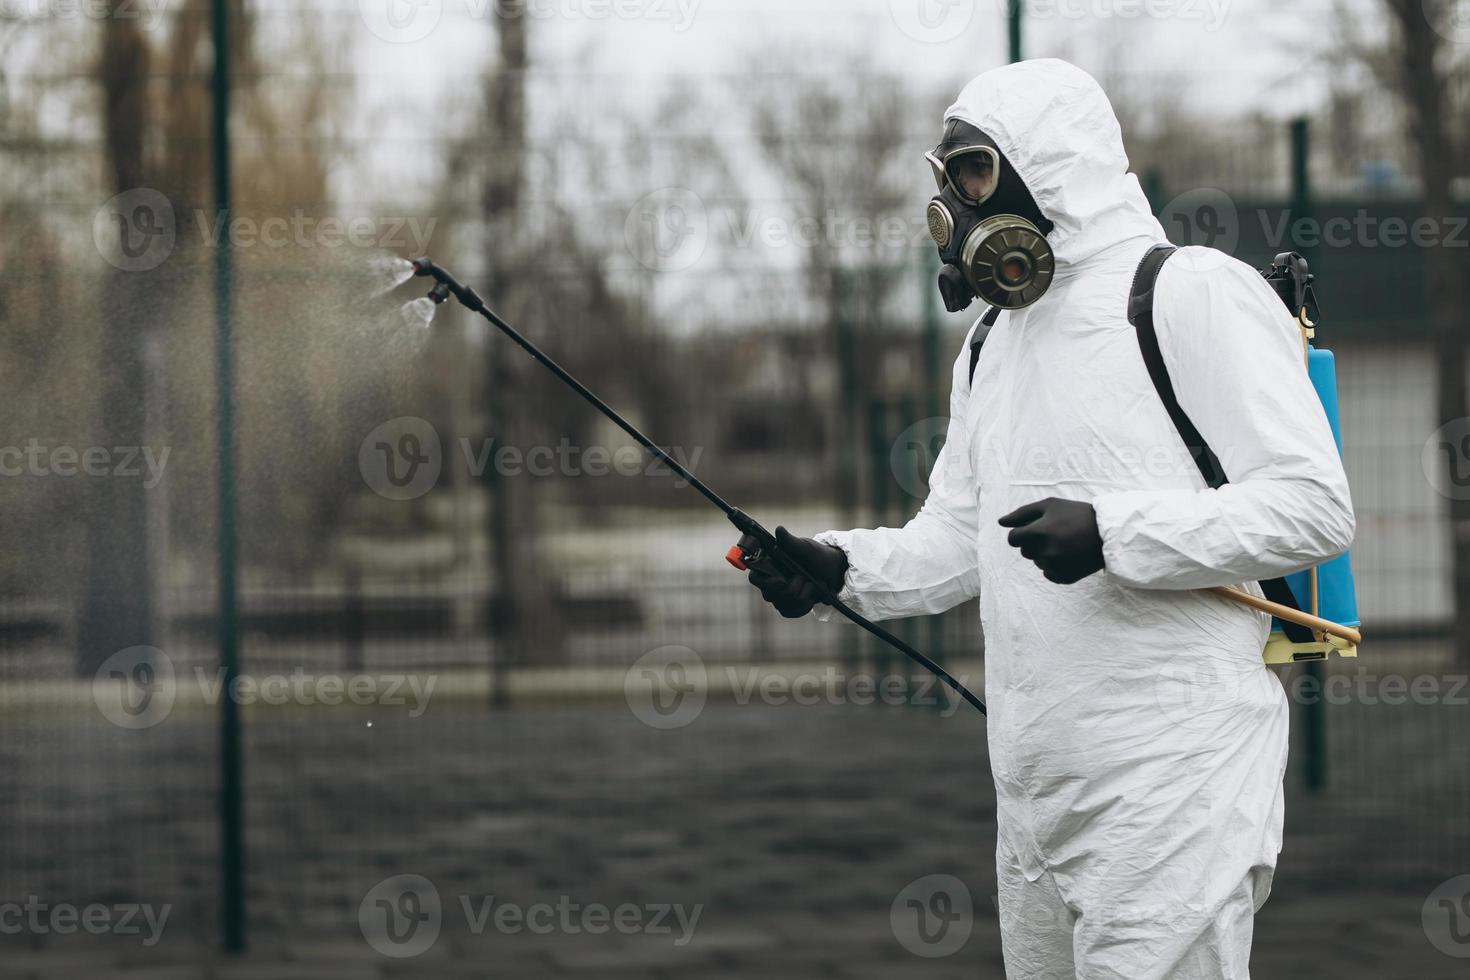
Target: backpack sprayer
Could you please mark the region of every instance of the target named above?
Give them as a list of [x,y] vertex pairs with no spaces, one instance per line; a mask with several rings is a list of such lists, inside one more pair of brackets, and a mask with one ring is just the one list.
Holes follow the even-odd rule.
[[[1298,608],[1308,618],[1319,618],[1317,624],[1283,617],[1283,610],[1250,604],[1275,616],[1263,659],[1270,665],[1325,659],[1330,653],[1355,658],[1361,640],[1354,582],[1347,551],[1322,564],[1284,578]],[[1312,345],[1320,314],[1307,261],[1299,253],[1279,253],[1262,274],[1291,312],[1300,331],[1306,369],[1329,422],[1339,455],[1342,455],[1334,353]],[[1311,639],[1294,638],[1287,634],[1284,623],[1295,621],[1312,629]],[[1230,590],[1232,599],[1246,594]]]
[[[1360,638],[1353,581],[1347,552],[1318,566],[1281,578],[1261,581],[1264,598],[1227,585],[1204,590],[1273,616],[1272,629],[1262,657],[1270,665],[1325,659],[1331,653],[1354,657]],[[1177,248],[1166,243],[1153,246],[1140,262],[1130,292],[1127,317],[1135,329],[1148,373],[1163,404],[1206,484],[1215,490],[1229,482],[1222,464],[1179,404],[1161,354],[1153,321],[1153,293],[1160,269]],[[1261,274],[1291,312],[1301,333],[1305,366],[1329,422],[1339,455],[1341,451],[1334,360],[1331,351],[1314,348],[1311,344],[1319,314],[1307,261],[1295,252],[1279,254]]]
[[813,583],[820,600],[860,627],[901,652],[932,673],[984,715],[986,711],[984,703],[937,663],[847,606],[818,577],[791,556],[779,550],[775,536],[747,514],[725,501],[694,475],[492,310],[472,288],[465,286],[425,256],[412,262],[414,275],[435,279],[428,296],[437,306],[452,296],[471,312],[478,313],[667,466],[720,510],[742,535],[725,558],[737,568],[769,569],[788,575],[794,571]]

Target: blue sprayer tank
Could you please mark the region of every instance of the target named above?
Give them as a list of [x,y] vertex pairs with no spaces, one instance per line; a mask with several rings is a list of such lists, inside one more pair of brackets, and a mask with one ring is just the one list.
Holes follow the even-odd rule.
[[[1316,567],[1316,610],[1312,605],[1312,570],[1301,571],[1285,578],[1302,609],[1339,624],[1356,627],[1360,624],[1349,554],[1344,553]],[[1356,646],[1338,638],[1329,637],[1323,642],[1293,643],[1283,634],[1281,621],[1273,619],[1272,632],[1265,651],[1266,660],[1271,663],[1286,663],[1322,659],[1332,653],[1342,656],[1356,656]],[[1334,354],[1329,350],[1308,346],[1306,359],[1309,378],[1322,404],[1340,455],[1342,450]]]

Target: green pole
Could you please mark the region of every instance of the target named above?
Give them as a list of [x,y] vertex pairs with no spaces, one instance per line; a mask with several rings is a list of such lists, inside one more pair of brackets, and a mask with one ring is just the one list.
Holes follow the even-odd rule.
[[214,194],[218,220],[225,224],[226,234],[215,249],[218,514],[218,644],[224,694],[220,701],[220,907],[223,948],[230,953],[242,952],[246,946],[241,728],[238,705],[229,694],[239,673],[239,637],[238,633],[236,487],[234,432],[234,372],[231,316],[232,274],[228,224],[231,202],[229,138],[230,83],[229,14],[227,0],[212,0],[212,32],[214,62],[212,85],[212,145]]
[[1163,182],[1161,170],[1156,166],[1151,166],[1143,172],[1142,187],[1153,214],[1158,215],[1164,203],[1163,196]]
[[[923,330],[924,374],[924,411],[926,419],[938,418],[941,413],[940,391],[945,381],[943,374],[943,360],[940,347],[941,321],[938,292],[934,285],[939,269],[938,255],[933,249],[925,251],[926,260],[920,263],[922,293],[925,297]],[[927,616],[928,628],[927,645],[931,656],[943,662],[943,615]],[[902,424],[912,424],[914,420],[910,419]]]
[[[1303,705],[1301,710],[1305,760],[1304,780],[1308,791],[1318,791],[1327,785],[1327,736],[1323,698],[1317,697]],[[1304,116],[1292,120],[1289,124],[1291,155],[1291,208],[1293,224],[1311,215],[1311,197],[1309,177],[1309,122]],[[1313,680],[1312,688],[1321,692],[1324,672],[1322,662],[1309,662],[1306,666],[1306,675]],[[1293,246],[1310,261],[1311,257],[1305,247],[1293,241]]]
[[1022,47],[1022,34],[1023,0],[1009,0],[1007,7],[1009,62],[1014,63],[1023,60]]
[[[871,398],[867,406],[868,452],[870,465],[870,486],[872,522],[875,527],[886,524],[890,508],[889,485],[893,478],[889,466],[887,419],[887,405],[880,398]],[[882,684],[892,671],[891,648],[870,636],[865,636],[865,661],[872,663],[875,683]]]

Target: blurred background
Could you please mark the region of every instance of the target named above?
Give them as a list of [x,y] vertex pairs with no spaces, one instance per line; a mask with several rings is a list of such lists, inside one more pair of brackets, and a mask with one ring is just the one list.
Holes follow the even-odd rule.
[[[793,531],[900,523],[917,508],[944,429],[951,367],[973,316],[943,312],[923,216],[943,110],[972,75],[1019,57],[1066,57],[1098,77],[1119,114],[1132,163],[1172,241],[1216,246],[1257,267],[1292,249],[1310,259],[1324,316],[1316,342],[1337,352],[1343,448],[1359,518],[1353,561],[1366,638],[1360,659],[1280,669],[1295,711],[1286,843],[1272,899],[1257,918],[1257,976],[1464,977],[1470,946],[1470,426],[1464,355],[1470,246],[1470,3],[1465,0],[845,0],[0,0],[0,649],[0,976],[1001,976],[993,862],[994,808],[982,719],[847,625],[781,621],[721,558],[737,535],[716,510],[477,318],[428,303],[404,259],[428,252],[729,500]],[[977,687],[983,684],[983,641],[974,604],[894,629]]]

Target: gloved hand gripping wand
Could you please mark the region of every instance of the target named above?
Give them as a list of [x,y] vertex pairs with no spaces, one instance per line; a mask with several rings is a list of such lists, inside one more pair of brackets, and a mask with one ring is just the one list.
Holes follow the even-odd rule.
[[937,663],[850,608],[816,575],[792,556],[780,550],[774,535],[751,517],[727,502],[503,319],[487,307],[484,301],[473,289],[458,282],[452,275],[425,257],[413,261],[414,275],[433,278],[435,282],[428,295],[435,304],[442,304],[452,295],[467,309],[482,316],[606,417],[667,466],[720,510],[741,533],[741,538],[726,557],[738,568],[771,568],[786,573],[797,572],[815,586],[819,599],[852,622],[890,645],[932,673],[983,714],[987,712],[984,703]]

